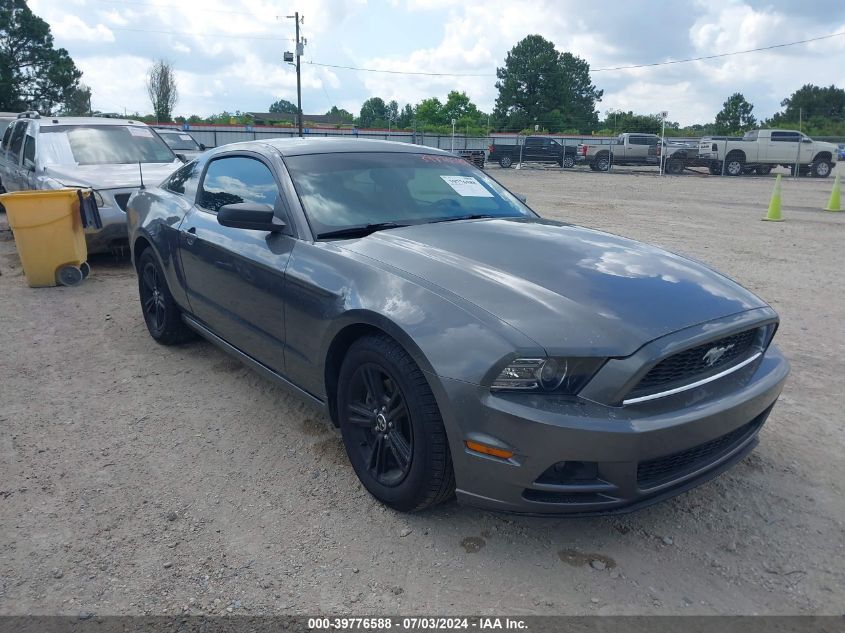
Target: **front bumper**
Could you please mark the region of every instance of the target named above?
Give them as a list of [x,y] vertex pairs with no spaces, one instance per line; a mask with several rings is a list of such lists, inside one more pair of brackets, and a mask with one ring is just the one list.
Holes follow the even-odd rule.
[[[443,395],[458,406],[458,417],[453,408],[443,417],[460,437],[450,437],[459,502],[491,510],[541,515],[598,514],[630,511],[680,493],[719,474],[754,448],[758,433],[780,393],[789,371],[788,363],[776,346],[771,345],[762,358],[728,377],[696,389],[648,402],[623,406],[609,406],[582,399],[559,399],[525,394],[495,395],[486,387],[440,378]],[[581,481],[549,482],[548,471],[559,462],[591,464],[597,476]],[[507,448],[516,454],[507,460],[475,453],[464,446],[467,439]]]

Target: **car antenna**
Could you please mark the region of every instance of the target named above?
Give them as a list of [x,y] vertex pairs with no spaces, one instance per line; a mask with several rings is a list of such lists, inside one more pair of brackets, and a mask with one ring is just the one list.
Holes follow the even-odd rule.
[[138,162],[140,177],[140,185],[139,190],[141,190],[145,189],[145,187],[143,179],[143,174],[142,165],[141,161]]

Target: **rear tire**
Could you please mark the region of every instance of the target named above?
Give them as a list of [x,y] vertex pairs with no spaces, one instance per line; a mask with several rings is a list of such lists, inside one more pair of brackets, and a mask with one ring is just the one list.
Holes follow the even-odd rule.
[[453,496],[455,484],[453,467],[444,425],[435,399],[425,376],[407,352],[392,339],[384,334],[362,337],[351,346],[341,366],[337,391],[337,409],[341,432],[349,459],[362,484],[381,503],[402,512],[415,512],[438,504]]
[[185,324],[182,320],[181,310],[172,297],[160,266],[151,248],[146,248],[138,259],[138,272],[139,296],[147,329],[154,340],[163,345],[173,345],[193,339],[196,335]]
[[726,175],[734,177],[742,175],[744,171],[744,162],[741,158],[733,157],[727,159],[725,166],[725,173]]
[[593,164],[595,168],[595,171],[605,172],[609,170],[610,165],[610,161],[608,155],[601,155],[596,158]]
[[666,165],[666,173],[673,175],[681,174],[684,170],[684,161],[680,159],[670,159]]
[[510,168],[512,165],[512,159],[508,156],[504,156],[499,159],[499,161],[500,167],[505,168]]
[[573,156],[568,155],[564,157],[562,165],[563,168],[573,168],[575,165],[575,157]]

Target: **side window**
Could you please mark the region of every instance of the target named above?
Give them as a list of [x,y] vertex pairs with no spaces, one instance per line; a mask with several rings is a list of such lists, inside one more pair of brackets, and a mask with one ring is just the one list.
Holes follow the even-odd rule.
[[199,164],[195,161],[193,161],[176,170],[162,185],[162,188],[176,194],[182,195],[191,200],[195,199],[196,195],[198,179],[200,174]]
[[25,138],[24,147],[24,164],[27,161],[34,165],[35,161],[35,138],[27,134]]
[[260,203],[274,207],[279,195],[278,186],[269,168],[259,160],[245,157],[225,157],[214,160],[208,167],[199,191],[198,205],[215,214],[223,205],[247,202]]
[[13,124],[8,124],[3,136],[2,142],[2,146],[1,146],[4,151],[8,148],[9,140],[12,132]]
[[27,126],[27,121],[18,121],[16,124],[11,136],[9,152],[10,150],[10,156],[15,162],[19,162],[20,154]]
[[771,134],[771,140],[774,142],[796,142],[800,141],[800,134],[793,132],[779,132],[773,131]]

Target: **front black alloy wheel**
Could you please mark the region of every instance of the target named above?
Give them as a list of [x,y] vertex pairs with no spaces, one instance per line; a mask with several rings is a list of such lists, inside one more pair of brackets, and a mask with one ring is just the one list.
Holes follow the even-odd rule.
[[392,339],[383,334],[362,337],[351,346],[343,362],[338,380],[337,409],[341,432],[348,457],[357,475],[367,490],[381,502],[399,511],[416,511],[438,504],[452,496],[454,489],[454,476],[447,438],[440,413],[426,378],[411,357]]
[[350,426],[349,433],[355,436],[357,446],[370,475],[383,486],[394,487],[402,482],[410,470],[413,452],[413,438],[412,425],[406,401],[396,381],[379,364],[367,363],[357,367],[351,379],[349,398],[347,405],[347,421]]
[[163,274],[154,253],[148,248],[142,252],[138,260],[139,295],[145,322],[151,336],[158,342],[165,345],[171,345],[183,342],[194,337],[193,333],[184,323],[181,318],[181,312],[170,292]]

